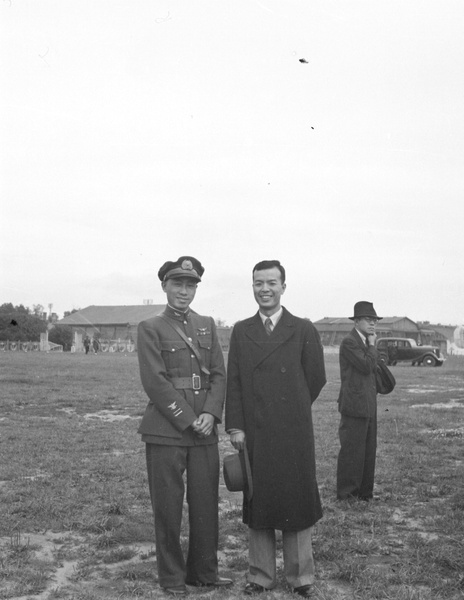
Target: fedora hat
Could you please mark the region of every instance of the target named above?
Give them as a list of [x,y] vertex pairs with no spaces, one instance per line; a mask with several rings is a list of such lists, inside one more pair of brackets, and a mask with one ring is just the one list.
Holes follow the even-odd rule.
[[354,316],[348,318],[352,320],[359,318],[366,317],[371,317],[380,320],[383,318],[378,316],[374,308],[373,303],[366,301],[358,301],[354,306]]
[[251,469],[247,452],[246,447],[243,451],[225,456],[223,462],[223,475],[226,486],[229,491],[244,491],[249,499],[251,499],[253,492],[253,486],[251,473]]

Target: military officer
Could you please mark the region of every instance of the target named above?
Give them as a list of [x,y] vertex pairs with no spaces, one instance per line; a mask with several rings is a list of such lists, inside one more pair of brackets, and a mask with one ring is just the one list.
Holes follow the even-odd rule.
[[[219,460],[217,423],[221,422],[225,390],[225,367],[214,321],[211,317],[200,316],[189,308],[205,269],[195,257],[181,256],[178,260],[165,262],[157,273],[167,297],[167,305],[163,313],[140,323],[138,329],[138,356],[142,384],[149,399],[139,430],[145,443],[149,488],[154,515],[157,563],[160,587],[173,596],[184,596],[188,591],[186,585],[219,587],[232,585],[232,580],[218,576],[218,506]],[[187,500],[189,507],[189,545],[186,561],[181,548],[180,538],[184,492],[183,472],[187,472]]]

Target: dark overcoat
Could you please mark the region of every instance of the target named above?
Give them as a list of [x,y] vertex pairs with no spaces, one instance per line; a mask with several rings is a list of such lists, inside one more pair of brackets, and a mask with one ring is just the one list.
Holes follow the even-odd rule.
[[283,308],[283,313],[271,336],[267,335],[259,314],[236,324],[232,333],[229,353],[225,421],[226,430],[239,429],[245,432],[252,470],[253,484],[253,497],[250,502],[244,497],[244,522],[256,529],[267,528],[298,531],[308,528],[321,518],[322,512],[316,477],[315,453],[311,405],[318,396],[326,381],[322,346],[318,332],[309,321],[295,317]]
[[374,345],[367,346],[362,340],[358,331],[354,328],[341,342],[339,356],[341,384],[338,402],[340,413],[350,417],[363,418],[373,417],[376,413],[376,400],[377,394],[375,373],[377,361],[377,351]]

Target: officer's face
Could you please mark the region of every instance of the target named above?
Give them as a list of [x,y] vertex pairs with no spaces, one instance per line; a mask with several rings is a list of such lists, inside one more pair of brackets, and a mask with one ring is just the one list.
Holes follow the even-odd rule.
[[197,284],[195,280],[189,277],[182,277],[170,279],[162,283],[162,287],[167,296],[167,300],[169,305],[174,308],[181,311],[185,311],[193,300],[196,293]]
[[281,275],[280,270],[276,267],[272,268],[253,272],[253,290],[255,299],[263,313],[270,316],[279,310],[281,297],[285,291],[286,285],[281,283]]

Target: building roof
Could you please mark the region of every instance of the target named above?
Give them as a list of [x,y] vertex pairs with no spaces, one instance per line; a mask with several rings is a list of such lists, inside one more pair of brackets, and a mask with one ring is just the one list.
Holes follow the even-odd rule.
[[[319,319],[319,321],[314,321],[314,323],[326,323],[329,325],[334,325],[338,323],[345,323],[353,325],[353,321],[345,317],[324,317],[323,319]],[[382,317],[379,323],[395,323],[404,319],[411,320],[407,317]]]
[[98,306],[92,305],[69,315],[58,321],[56,325],[82,326],[121,325],[136,325],[142,321],[160,314],[164,309],[166,305],[146,305],[114,306]]
[[[345,317],[341,318],[333,317],[324,317],[324,318],[314,322],[314,324],[321,325],[329,325],[333,326],[338,325],[349,325],[353,326],[353,320]],[[398,322],[406,319],[412,322],[408,317],[398,317],[384,317],[379,321],[379,325],[384,324],[390,324]]]
[[[319,332],[326,331],[337,331],[342,332],[351,330],[354,326],[354,321],[348,318],[326,317],[314,322],[315,327]],[[400,317],[393,316],[395,317],[383,317],[378,323],[377,327],[378,331],[386,331],[408,328],[404,330],[415,331],[419,329],[416,323],[407,317],[404,316]]]

